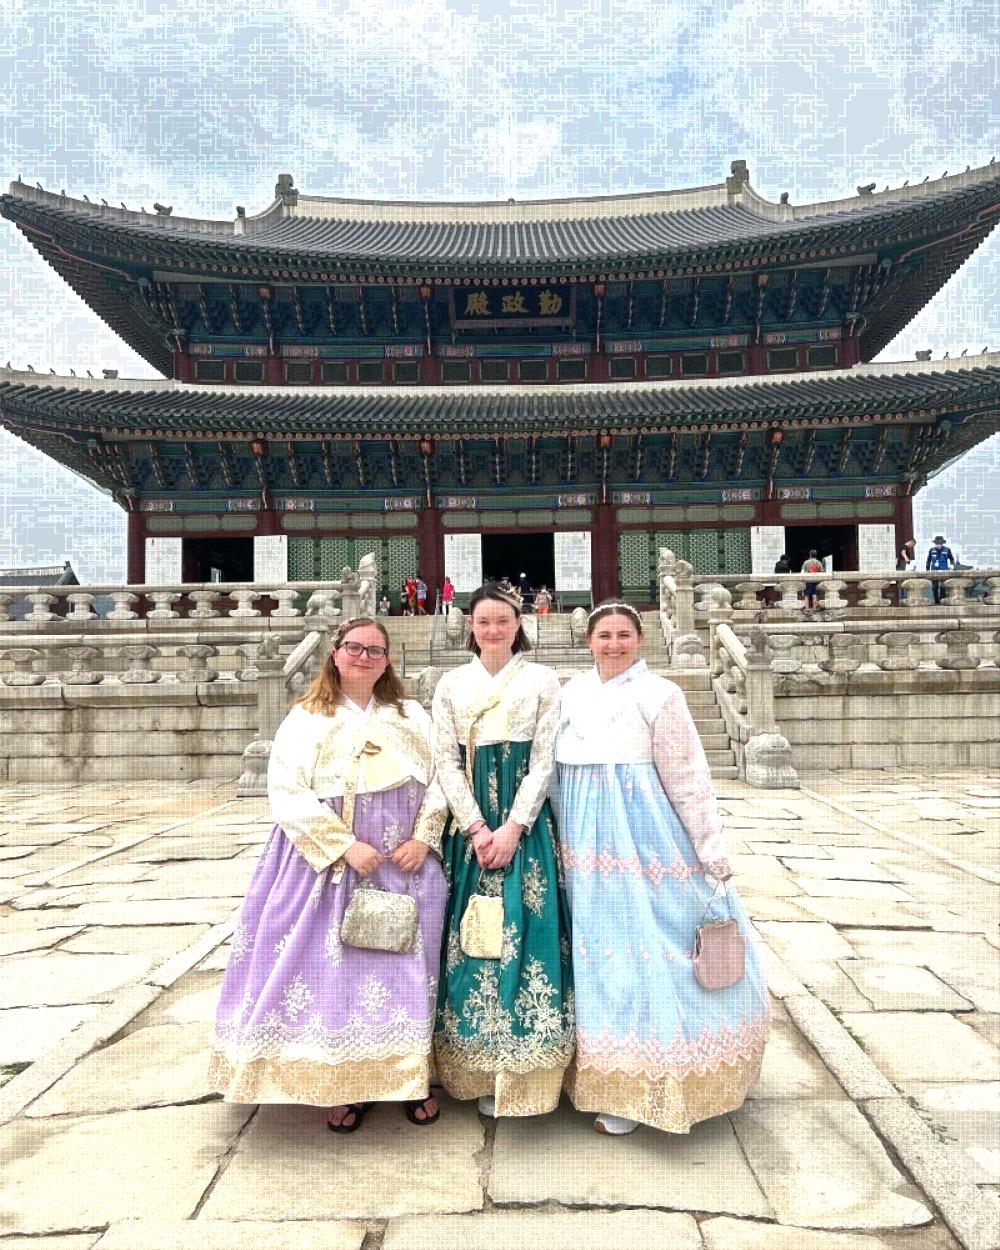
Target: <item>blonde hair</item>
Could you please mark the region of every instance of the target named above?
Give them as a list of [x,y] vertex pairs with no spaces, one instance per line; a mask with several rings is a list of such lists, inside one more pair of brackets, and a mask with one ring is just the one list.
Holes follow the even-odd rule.
[[[333,645],[320,671],[303,693],[293,700],[292,706],[301,705],[305,710],[333,717],[345,698],[341,687],[340,676],[334,660],[334,654],[344,641],[349,633],[358,628],[369,626],[374,627],[382,636],[388,653],[390,642],[388,633],[379,621],[368,617],[359,617],[341,624],[334,638]],[[394,670],[391,661],[387,659],[386,669],[374,685],[373,696],[379,704],[392,704],[401,715],[406,716],[404,705],[405,692],[401,682]]]

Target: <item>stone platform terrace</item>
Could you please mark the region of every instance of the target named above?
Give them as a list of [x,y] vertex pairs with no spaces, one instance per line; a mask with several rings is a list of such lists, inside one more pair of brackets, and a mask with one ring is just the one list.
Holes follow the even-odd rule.
[[411,1127],[395,1107],[377,1107],[356,1136],[333,1137],[317,1108],[230,1106],[216,1100],[206,1085],[206,1041],[236,908],[270,824],[262,800],[232,799],[232,781],[8,785],[0,791],[0,1250],[349,1250],[613,1247],[658,1250],[979,1250],[1000,1246],[1000,941],[997,929],[1000,856],[1000,777],[968,771],[804,775],[802,790],[760,791],[732,779],[718,782],[738,884],[764,945],[776,1019],[762,1078],[743,1110],[679,1137],[643,1128],[627,1139],[600,1138],[568,1105],[540,1120],[484,1122],[472,1107],[443,1099],[443,1118],[432,1130]]

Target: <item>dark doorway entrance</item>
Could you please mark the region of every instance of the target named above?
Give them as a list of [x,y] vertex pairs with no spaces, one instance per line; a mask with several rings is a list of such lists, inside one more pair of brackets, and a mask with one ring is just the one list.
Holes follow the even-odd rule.
[[815,549],[821,561],[832,555],[834,571],[854,571],[858,570],[857,526],[852,524],[845,525],[795,526],[785,527],[785,550],[789,556],[792,572],[798,572],[806,559],[810,549]]
[[184,538],[182,549],[182,578],[185,583],[230,582],[253,582],[253,539],[249,537]]
[[550,590],[554,589],[555,582],[554,559],[554,535],[550,533],[491,533],[482,535],[482,564],[484,581],[493,580],[497,581],[506,575],[515,586],[522,572],[526,574],[532,590],[544,585]]

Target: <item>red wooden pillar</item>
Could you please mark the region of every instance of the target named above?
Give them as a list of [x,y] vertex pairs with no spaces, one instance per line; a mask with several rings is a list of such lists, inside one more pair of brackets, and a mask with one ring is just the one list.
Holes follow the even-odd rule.
[[258,510],[256,534],[260,536],[268,536],[280,534],[284,532],[280,523],[281,519],[277,511],[269,508]]
[[127,515],[127,559],[126,582],[130,585],[145,584],[145,528],[143,514],[138,511],[130,511]]
[[176,381],[193,382],[193,364],[191,356],[185,351],[175,350],[173,354],[173,376]]
[[612,505],[605,503],[599,503],[593,508],[591,550],[593,596],[595,604],[605,599],[617,597],[620,592],[619,585],[617,538],[617,528]]
[[859,342],[857,336],[849,336],[842,341],[839,357],[841,367],[850,367],[858,363],[860,357],[859,348]]
[[417,531],[419,571],[428,588],[428,610],[432,609],[436,594],[442,587],[444,576],[444,555],[443,528],[439,509],[433,505],[423,507],[418,514],[418,527]]
[[913,527],[913,519],[912,496],[908,495],[898,495],[895,499],[894,519],[895,529],[895,546],[897,555],[906,540],[916,537]]

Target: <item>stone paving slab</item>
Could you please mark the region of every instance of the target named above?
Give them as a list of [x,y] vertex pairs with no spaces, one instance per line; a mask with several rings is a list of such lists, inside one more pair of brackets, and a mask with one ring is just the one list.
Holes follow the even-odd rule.
[[133,953],[167,957],[185,948],[209,931],[210,925],[161,925],[151,926],[96,927],[84,930],[61,945],[60,950],[69,953]]
[[863,1116],[849,1101],[812,1100],[791,1102],[748,1102],[732,1116],[737,1135],[779,1223],[817,1228],[873,1230],[923,1224],[933,1219],[918,1190],[901,1176]]
[[953,1016],[945,1012],[923,1012],[916,1016],[906,1010],[863,1013],[844,1013],[843,1022],[877,1064],[895,1082],[919,1081],[934,1082],[992,1081],[1000,1078],[1000,1050]]
[[0,933],[0,958],[42,950],[60,944],[82,932],[82,926],[67,926],[63,927],[37,931],[25,930],[6,933]]
[[296,1106],[263,1106],[257,1112],[202,1210],[205,1218],[224,1219],[338,1219],[390,1218],[408,1214],[451,1213],[482,1209],[483,1198],[476,1155],[484,1143],[483,1125],[474,1111],[440,1095],[442,1118],[429,1130],[408,1124],[399,1105],[376,1105],[357,1135],[336,1136],[327,1131],[324,1108]]
[[366,1235],[365,1225],[327,1221],[292,1220],[276,1222],[245,1220],[228,1221],[140,1219],[120,1222],[112,1225],[96,1244],[98,1250],[359,1250]]
[[700,1229],[705,1250],[957,1250],[957,1244],[947,1230],[938,1225],[909,1230],[903,1233],[842,1233],[732,1219],[728,1217],[716,1217],[702,1221]]
[[846,1098],[845,1093],[814,1050],[804,1039],[779,1002],[773,1005],[771,1031],[765,1051],[760,1078],[749,1095],[755,1099],[823,1098],[827,1099]]
[[177,1023],[166,1023],[136,1030],[120,1040],[86,1057],[26,1110],[27,1117],[97,1114],[123,1110],[198,1102],[214,1092],[208,1081],[207,1030]]
[[555,1250],[578,1250],[585,1245],[597,1250],[613,1247],[617,1250],[701,1250],[702,1242],[697,1223],[690,1215],[650,1211],[586,1212],[554,1211],[536,1212],[505,1210],[483,1214],[404,1218],[391,1221],[386,1230],[382,1250]]
[[698,1124],[686,1135],[663,1134],[644,1126],[625,1137],[604,1136],[593,1131],[593,1116],[577,1112],[564,1104],[552,1115],[527,1119],[502,1119],[498,1121],[488,1193],[494,1203],[538,1203],[554,1201],[567,1206],[633,1206],[716,1212],[769,1218],[772,1214],[735,1137],[727,1116]]
[[761,923],[755,926],[780,959],[835,960],[852,957],[854,952],[849,944],[841,937],[833,926],[823,921],[794,923],[770,922]]
[[80,1003],[110,1001],[115,991],[127,982],[148,972],[152,966],[152,959],[143,955],[65,955],[58,952],[41,956],[29,955],[7,961],[0,983],[0,1008],[35,1006],[53,1006]]
[[837,962],[817,960],[804,961],[795,959],[786,961],[791,972],[826,1005],[835,1011],[868,1011],[873,1006]]
[[141,901],[84,904],[73,909],[75,917],[84,925],[131,926],[142,924],[156,925],[177,924],[214,924],[229,917],[241,899],[220,898],[216,899]]
[[36,1237],[14,1237],[4,1238],[0,1244],[4,1250],[92,1250],[100,1234],[87,1233]]
[[38,1233],[101,1228],[109,1223],[157,1211],[162,1217],[181,1219],[190,1216],[252,1109],[216,1103],[205,1106],[176,1107],[70,1119],[18,1121],[0,1130],[0,1159],[4,1180],[4,1200],[0,1215],[0,1232]]
[[0,1010],[0,1066],[33,1062],[84,1021],[92,1018],[98,1009],[95,1004],[81,1006],[29,1007]]
[[863,959],[844,959],[839,966],[869,1000],[875,1010],[928,1010],[961,1011],[971,1010],[973,1004],[958,994],[927,969],[917,966]]
[[909,1081],[901,1086],[906,1093],[914,1098],[918,1107],[935,1131],[952,1140],[962,1149],[971,1162],[973,1179],[984,1182],[1000,1183],[1000,1136],[996,1130],[1000,1118],[1000,1080],[994,1082],[935,1085]]

